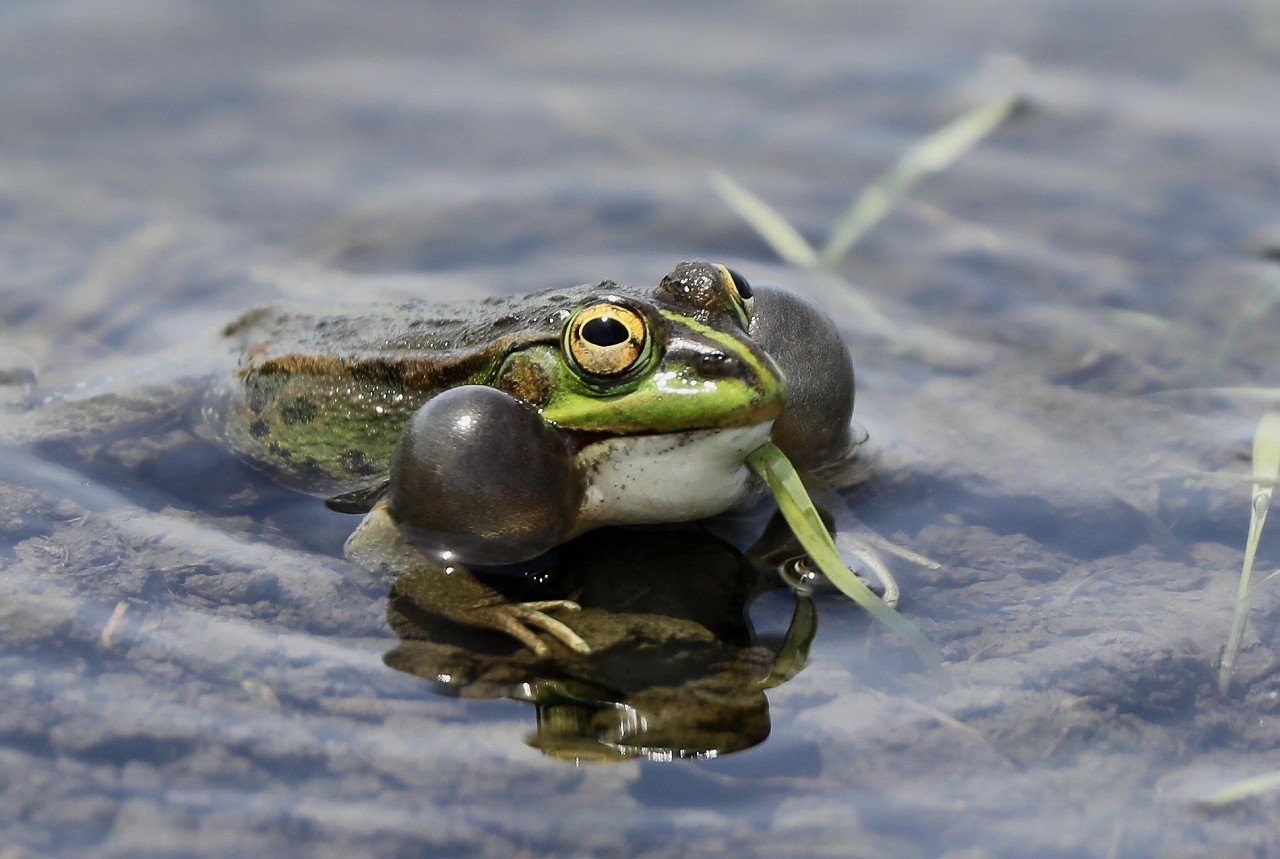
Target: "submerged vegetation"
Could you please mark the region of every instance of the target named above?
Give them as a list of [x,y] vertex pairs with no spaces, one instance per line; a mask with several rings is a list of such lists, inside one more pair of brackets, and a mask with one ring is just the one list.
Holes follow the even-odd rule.
[[912,624],[882,600],[860,579],[847,568],[795,469],[783,453],[773,443],[766,443],[748,456],[747,463],[766,483],[773,494],[784,518],[809,557],[832,583],[886,627],[897,633],[910,645],[925,664],[931,668],[941,667],[942,657],[936,647]]
[[[1225,696],[1230,690],[1254,599],[1260,588],[1280,575],[1280,568],[1254,583],[1254,566],[1280,469],[1280,411],[1264,413],[1256,427],[1253,438],[1250,512],[1232,622],[1218,667],[1217,686],[1220,695]],[[1261,322],[1280,302],[1280,277],[1272,276],[1240,311],[1208,363],[1208,371],[1215,374],[1224,368],[1228,357],[1242,336]],[[1280,772],[1274,771],[1238,780],[1199,798],[1195,804],[1204,811],[1215,812],[1242,800],[1280,788]],[[1178,392],[1184,394],[1209,395],[1256,402],[1280,402],[1280,388],[1240,387],[1197,388]]]
[[[923,178],[946,169],[1025,105],[1022,96],[1010,95],[987,102],[917,142],[884,174],[854,198],[833,227],[825,243],[817,247],[771,205],[724,172],[714,171],[708,176],[712,189],[784,261],[816,275],[815,284],[825,297],[841,305],[894,344],[903,341],[903,330],[835,268],[848,254]],[[778,451],[768,445],[750,456],[749,463],[767,482],[796,537],[830,580],[876,619],[903,637],[929,666],[940,665],[941,655],[917,628],[887,605],[846,568],[794,471]],[[1252,603],[1258,589],[1280,575],[1280,569],[1255,582],[1253,567],[1280,467],[1280,412],[1267,412],[1258,423],[1253,442],[1253,467],[1250,518],[1232,625],[1219,665],[1217,684],[1222,695],[1229,691]],[[1239,341],[1280,305],[1280,277],[1271,277],[1245,305],[1205,364],[1209,375],[1219,375]],[[1280,771],[1243,779],[1197,801],[1199,806],[1211,811],[1262,792],[1280,788]],[[1266,403],[1280,403],[1280,387],[1239,386],[1191,389],[1179,393],[1209,394]]]
[[[871,300],[835,270],[835,266],[925,177],[942,172],[1012,115],[1025,102],[1020,95],[1009,95],[987,102],[923,138],[908,149],[890,169],[853,199],[820,249],[814,246],[775,208],[722,171],[712,171],[708,177],[712,188],[784,261],[819,275],[818,281],[826,293],[890,340],[901,340],[901,328],[878,309]],[[768,443],[749,456],[748,463],[769,486],[786,521],[809,556],[833,584],[885,626],[900,635],[930,669],[942,666],[942,654],[917,628],[895,610],[896,586],[891,577],[881,575],[892,598],[884,601],[848,569],[795,470],[782,452]]]
[[1280,465],[1280,413],[1271,412],[1263,416],[1256,430],[1253,443],[1253,482],[1251,500],[1251,514],[1239,584],[1234,619],[1221,662],[1218,678],[1219,691],[1224,694],[1229,690],[1255,589],[1278,575],[1280,571],[1273,573],[1254,586],[1250,584],[1258,545],[1266,520]]
[[[958,118],[912,145],[893,167],[854,198],[820,250],[816,248],[776,209],[723,172],[713,171],[708,177],[714,191],[786,262],[820,274],[825,287],[840,287],[833,296],[891,340],[900,338],[900,329],[872,301],[833,269],[836,265],[923,177],[943,171],[1008,118],[1024,102],[1020,95],[997,98]],[[781,451],[768,442],[748,457],[748,465],[766,482],[791,530],[814,563],[838,589],[871,614],[873,618],[902,637],[930,669],[942,666],[942,654],[919,630],[894,609],[896,585],[889,576],[881,576],[894,598],[883,601],[847,567],[797,473]]]
[[[1273,277],[1265,283],[1256,295],[1247,303],[1225,335],[1209,363],[1209,371],[1214,372],[1220,371],[1224,368],[1228,356],[1243,333],[1255,326],[1272,308],[1280,303],[1280,277]],[[1280,389],[1275,389],[1270,392],[1274,398],[1280,400]],[[1263,391],[1267,389],[1256,389]]]
[[716,194],[756,232],[782,260],[819,275],[818,282],[824,292],[892,341],[902,338],[900,327],[876,307],[873,301],[836,271],[835,267],[922,179],[945,170],[1026,104],[1023,96],[1014,94],[994,99],[959,117],[911,146],[888,171],[852,199],[820,250],[812,244],[773,206],[721,171],[710,172],[709,181]]
[[[1254,596],[1258,588],[1280,575],[1279,569],[1255,584],[1252,580],[1257,551],[1266,521],[1280,466],[1280,412],[1267,412],[1261,417],[1254,434],[1252,448],[1252,481],[1250,515],[1232,625],[1220,660],[1217,681],[1219,693],[1225,695],[1230,688]],[[1244,306],[1223,337],[1208,365],[1210,373],[1224,369],[1228,357],[1242,336],[1261,322],[1280,302],[1280,277],[1272,276]],[[1182,393],[1214,395],[1259,402],[1280,402],[1280,388],[1252,387],[1214,387],[1191,389]]]

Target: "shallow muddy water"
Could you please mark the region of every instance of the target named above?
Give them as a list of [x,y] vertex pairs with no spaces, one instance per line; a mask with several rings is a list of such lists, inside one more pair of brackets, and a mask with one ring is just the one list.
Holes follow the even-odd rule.
[[[844,498],[865,526],[940,563],[937,571],[894,560],[906,614],[946,656],[946,684],[924,677],[909,651],[843,598],[820,596],[807,667],[759,695],[741,695],[740,676],[771,672],[796,602],[784,591],[762,595],[742,623],[738,555],[717,542],[680,547],[718,579],[689,596],[678,620],[636,622],[639,633],[672,641],[696,622],[721,636],[714,653],[681,646],[678,657],[701,667],[692,711],[714,699],[724,724],[700,726],[714,760],[575,762],[558,742],[583,714],[495,696],[546,681],[574,692],[627,679],[666,705],[688,691],[664,673],[672,655],[545,678],[537,666],[489,661],[414,633],[383,582],[343,560],[341,546],[357,519],[273,490],[182,422],[181,397],[146,404],[147,420],[111,440],[56,440],[0,451],[0,856],[702,855],[1235,857],[1280,855],[1280,798],[1265,795],[1210,816],[1193,803],[1218,785],[1280,767],[1280,590],[1259,592],[1232,693],[1216,694],[1214,668],[1227,635],[1248,520],[1248,480],[1250,442],[1262,403],[1155,392],[1205,386],[1280,386],[1280,305],[1223,341],[1251,299],[1280,278],[1280,6],[1191,0],[732,4],[528,4],[67,2],[10,2],[0,14],[0,422],[12,423],[52,391],[132,395],[142,380],[198,378],[219,368],[218,329],[244,309],[276,299],[324,304],[419,296],[453,300],[606,279],[652,283],[683,258],[722,259],[753,279],[818,290],[818,278],[784,265],[713,193],[706,177],[720,169],[770,201],[818,244],[852,197],[921,136],[991,97],[1022,91],[1029,106],[955,165],[919,186],[838,268],[903,332],[893,343],[841,296],[814,292],[838,319],[857,366],[864,478]],[[1265,534],[1256,568],[1280,567],[1280,537]],[[591,699],[586,718],[622,713]],[[618,587],[590,577],[603,602]]]

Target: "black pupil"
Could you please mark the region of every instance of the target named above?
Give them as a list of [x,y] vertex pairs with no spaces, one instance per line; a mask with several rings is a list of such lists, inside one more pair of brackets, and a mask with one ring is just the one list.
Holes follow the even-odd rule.
[[591,319],[584,324],[581,329],[581,336],[588,342],[596,346],[603,347],[615,346],[624,342],[628,339],[628,330],[624,324],[612,317],[603,316]]
[[740,274],[732,269],[727,269],[741,298],[748,299],[752,297],[752,293],[751,288],[747,280]]

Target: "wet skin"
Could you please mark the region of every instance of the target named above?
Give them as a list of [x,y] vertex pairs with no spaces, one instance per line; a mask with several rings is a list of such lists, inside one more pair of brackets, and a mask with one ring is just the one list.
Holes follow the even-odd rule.
[[554,615],[577,608],[568,599],[513,604],[476,579],[465,566],[523,563],[596,526],[690,521],[718,514],[745,502],[756,486],[743,457],[770,439],[799,467],[814,467],[848,455],[854,392],[852,365],[834,324],[819,308],[794,293],[775,287],[751,288],[741,276],[720,265],[687,261],[649,289],[608,282],[465,304],[408,303],[352,313],[297,313],[271,308],[248,313],[225,330],[242,355],[237,372],[206,402],[204,417],[232,449],[288,486],[331,497],[331,507],[366,515],[345,546],[349,557],[369,569],[397,577],[414,572],[415,600],[455,622],[505,631],[542,655],[558,644],[586,653],[588,644]]

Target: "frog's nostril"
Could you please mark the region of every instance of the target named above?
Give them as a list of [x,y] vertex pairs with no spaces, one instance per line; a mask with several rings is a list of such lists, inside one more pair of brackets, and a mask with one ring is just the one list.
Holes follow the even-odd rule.
[[745,378],[753,374],[752,360],[750,354],[739,354],[719,343],[706,342],[691,340],[682,344],[675,350],[667,350],[668,359],[684,365],[691,371],[704,378],[710,379]]
[[700,367],[701,371],[709,375],[723,376],[735,374],[741,365],[740,360],[733,356],[723,353],[708,353],[701,356]]

